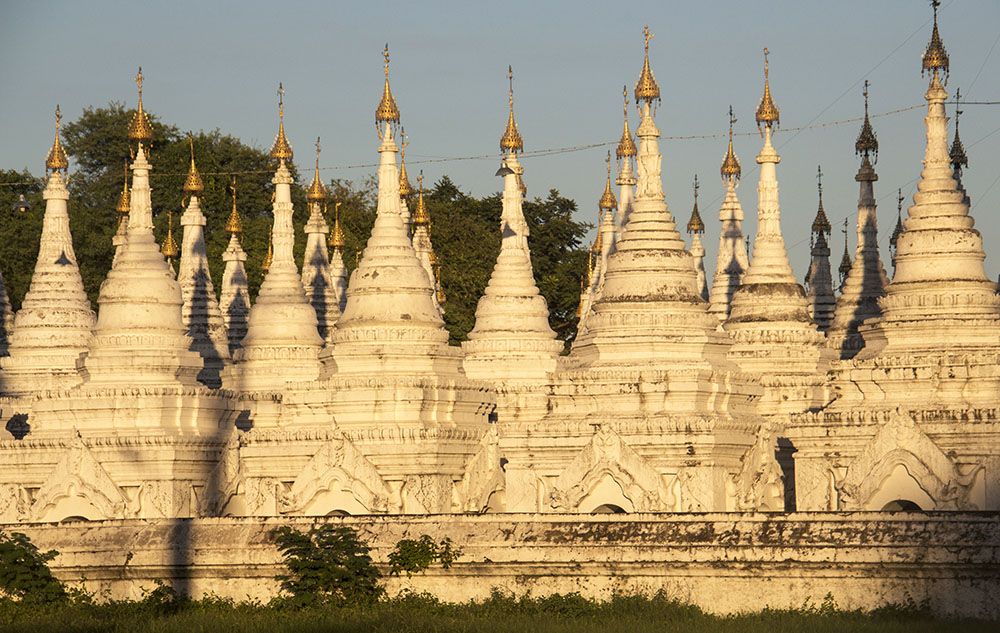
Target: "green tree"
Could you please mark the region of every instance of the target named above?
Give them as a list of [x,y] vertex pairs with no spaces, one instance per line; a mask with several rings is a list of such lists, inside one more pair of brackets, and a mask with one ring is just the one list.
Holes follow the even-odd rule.
[[8,534],[0,532],[0,593],[24,602],[39,604],[63,601],[67,599],[68,595],[62,583],[55,578],[47,565],[59,554],[55,551],[41,552],[25,534],[16,532]]
[[289,573],[278,577],[282,589],[289,593],[294,604],[305,605],[331,602],[336,603],[375,601],[382,595],[383,591],[378,584],[381,575],[372,562],[369,548],[350,527],[324,524],[314,526],[307,532],[300,532],[288,526],[281,526],[272,530],[271,535],[283,557]]
[[[0,170],[0,213],[5,219],[0,225],[0,267],[6,288],[14,309],[18,309],[28,288],[34,268],[40,238],[44,201],[41,195],[44,183],[26,171]],[[30,206],[28,211],[14,210],[22,194]]]

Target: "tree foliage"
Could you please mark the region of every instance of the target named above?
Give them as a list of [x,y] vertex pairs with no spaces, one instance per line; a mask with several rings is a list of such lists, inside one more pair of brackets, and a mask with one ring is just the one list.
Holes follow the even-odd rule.
[[398,541],[392,552],[387,556],[390,567],[389,575],[398,575],[403,571],[409,576],[415,573],[423,572],[435,563],[440,563],[444,569],[449,569],[456,559],[462,554],[462,550],[454,545],[448,537],[436,543],[430,535],[424,534],[417,539],[403,539]]
[[0,531],[0,593],[26,603],[42,604],[63,601],[69,598],[65,588],[53,575],[47,564],[59,554],[55,551],[41,552],[25,534],[16,532],[8,534]]
[[379,585],[380,573],[373,563],[367,546],[350,527],[327,524],[313,526],[308,532],[300,532],[288,526],[276,527],[271,533],[288,569],[288,574],[278,576],[282,589],[290,595],[293,602],[304,606],[319,603],[336,603],[375,601],[384,593]]

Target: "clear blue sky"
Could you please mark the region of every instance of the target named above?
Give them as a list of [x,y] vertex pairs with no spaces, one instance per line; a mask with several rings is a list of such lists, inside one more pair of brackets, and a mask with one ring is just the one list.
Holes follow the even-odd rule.
[[[736,109],[738,131],[749,132],[761,91],[761,47],[770,47],[772,88],[785,128],[858,116],[862,111],[861,80],[870,78],[873,114],[922,103],[926,82],[920,75],[920,56],[930,36],[930,4],[922,0],[802,0],[622,3],[530,2],[226,2],[52,2],[4,0],[0,26],[0,84],[5,88],[0,120],[0,167],[40,172],[51,137],[51,111],[57,101],[71,120],[85,107],[116,100],[135,105],[133,77],[140,63],[146,76],[147,109],[184,129],[219,129],[261,147],[269,146],[276,128],[275,91],[279,80],[286,86],[286,124],[301,168],[311,165],[313,139],[322,135],[324,168],[371,163],[377,159],[372,113],[382,90],[382,44],[391,44],[393,87],[411,142],[408,159],[496,154],[506,115],[506,67],[514,66],[517,117],[528,151],[617,141],[621,123],[621,86],[633,86],[642,64],[642,26],[647,22],[654,33],[650,59],[664,98],[657,119],[663,136],[724,133],[729,103]],[[823,165],[825,208],[834,223],[855,212],[857,196],[853,144],[860,124],[777,134],[784,231],[797,276],[804,276],[808,257],[808,229],[816,208],[816,165]],[[995,0],[944,0],[940,30],[953,63],[949,91],[959,86],[969,100],[1000,100],[1000,44],[988,54],[1000,34],[1000,3]],[[1000,106],[966,106],[961,132],[971,161],[965,180],[987,248],[990,275],[1000,274]],[[721,187],[718,171],[726,143],[722,139],[662,141],[665,188],[670,209],[683,224],[691,211],[691,178],[699,173],[710,272],[713,268]],[[881,146],[876,187],[883,250],[895,221],[895,190],[912,195],[924,150],[921,110],[874,119]],[[592,219],[603,184],[605,148],[524,159],[529,194],[543,195],[551,187],[576,200],[584,217]],[[481,196],[499,189],[496,159],[424,164],[429,182],[447,173],[464,189]],[[746,178],[739,192],[752,233],[756,206],[754,159],[761,140],[755,135],[736,139]],[[327,177],[364,178],[372,168],[342,168],[323,171]],[[832,239],[836,259],[843,246],[840,234]]]

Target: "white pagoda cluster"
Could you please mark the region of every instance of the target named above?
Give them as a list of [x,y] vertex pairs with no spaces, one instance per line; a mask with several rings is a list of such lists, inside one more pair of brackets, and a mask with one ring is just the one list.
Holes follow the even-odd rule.
[[307,195],[305,259],[294,260],[292,149],[285,135],[283,97],[274,146],[273,217],[266,277],[251,306],[234,181],[218,296],[204,247],[206,223],[193,145],[178,247],[170,231],[162,247],[153,238],[150,145],[154,132],[143,106],[140,70],[138,108],[128,132],[133,156],[122,194],[114,264],[100,290],[96,315],[86,299],[70,232],[66,156],[57,133],[47,159],[46,207],[35,273],[19,310],[13,314],[0,278],[0,412],[6,426],[0,445],[0,523],[209,516],[312,516],[370,514],[903,510],[1000,510],[1000,295],[983,268],[984,250],[960,176],[968,163],[957,135],[949,152],[945,81],[949,63],[935,17],[932,38],[921,63],[928,76],[925,157],[913,203],[894,236],[893,277],[888,279],[878,250],[875,193],[878,141],[867,112],[855,146],[860,161],[856,251],[841,266],[842,283],[835,283],[830,265],[830,226],[820,190],[809,272],[801,286],[789,265],[781,221],[776,147],[780,113],[772,94],[765,48],[764,91],[754,116],[763,140],[758,156],[757,231],[750,254],[737,190],[743,170],[733,146],[733,113],[721,172],[724,197],[719,213],[718,256],[711,274],[706,269],[697,177],[687,245],[664,198],[658,85],[650,65],[648,28],[642,70],[633,92],[640,119],[633,137],[627,101],[613,190],[610,153],[590,263],[581,285],[578,335],[568,347],[557,338],[532,268],[530,230],[524,214],[524,143],[514,115],[513,74],[509,71],[508,118],[501,142],[500,250],[466,341],[451,345],[443,317],[446,299],[431,236],[430,206],[407,178],[399,108],[390,88],[387,47],[384,89],[375,114],[379,157],[375,225],[348,281],[339,203],[329,213],[318,161]]

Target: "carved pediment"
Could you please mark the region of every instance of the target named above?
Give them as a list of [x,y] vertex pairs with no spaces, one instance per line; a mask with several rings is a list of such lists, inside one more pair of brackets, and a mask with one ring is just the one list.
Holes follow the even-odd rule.
[[60,520],[66,517],[50,517],[46,515],[61,500],[68,497],[81,497],[97,509],[103,516],[94,518],[118,518],[126,516],[127,498],[94,456],[82,438],[78,436],[56,465],[51,474],[35,495],[35,500],[30,512],[31,519],[35,521]]
[[336,485],[348,489],[358,502],[371,512],[388,512],[389,489],[372,463],[341,432],[336,431],[331,439],[322,445],[295,479],[288,494],[279,499],[279,512],[284,513],[296,512],[308,505],[317,495],[330,490]]
[[580,511],[579,504],[607,475],[621,487],[623,493],[632,503],[636,511],[648,511],[665,510],[669,508],[671,495],[664,485],[659,473],[654,469],[611,428],[603,425],[597,428],[591,440],[554,482],[549,501],[553,508],[574,511]]
[[783,496],[784,476],[775,455],[777,434],[771,425],[765,423],[759,428],[755,442],[741,458],[741,469],[733,478],[736,507],[740,511],[777,510],[784,510]]
[[485,512],[492,495],[504,489],[505,485],[505,477],[500,465],[499,433],[495,424],[491,426],[480,442],[478,450],[466,464],[465,473],[458,485],[457,511],[472,512]]

